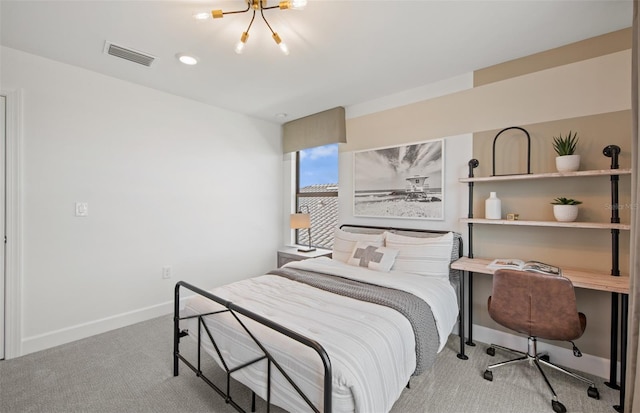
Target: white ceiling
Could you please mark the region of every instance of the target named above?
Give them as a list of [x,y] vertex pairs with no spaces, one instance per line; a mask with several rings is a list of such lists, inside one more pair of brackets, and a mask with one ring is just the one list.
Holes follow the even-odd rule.
[[[250,13],[227,15],[222,19],[197,21],[191,17],[195,12],[221,8],[226,11],[241,9],[247,4],[242,0],[180,1],[95,1],[91,0],[55,1],[1,0],[0,5],[1,41],[3,45],[202,102],[278,123],[294,119],[337,106],[350,106],[460,75],[498,63],[631,26],[632,22],[632,0],[550,0],[454,1],[414,0],[410,1],[310,0],[305,10],[270,10],[264,12],[272,27],[290,47],[290,56],[283,55],[273,41],[263,21],[256,16],[244,54],[238,56],[232,49],[250,21]],[[106,40],[158,57],[150,68],[102,53]],[[192,67],[179,63],[174,55],[183,51],[199,57],[199,64]],[[274,116],[279,113],[287,113],[285,120]],[[268,5],[275,5],[277,0],[268,0]]]

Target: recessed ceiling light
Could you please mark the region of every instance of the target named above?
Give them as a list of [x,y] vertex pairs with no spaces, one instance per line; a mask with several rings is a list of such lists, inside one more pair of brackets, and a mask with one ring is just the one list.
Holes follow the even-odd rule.
[[195,65],[198,63],[198,59],[195,57],[190,55],[182,54],[177,54],[176,56],[181,63],[188,65]]
[[193,14],[192,17],[197,20],[206,20],[210,18],[211,17],[210,13],[206,12],[197,12]]
[[275,114],[275,116],[277,119],[283,119],[287,118],[288,114],[286,113],[279,113]]

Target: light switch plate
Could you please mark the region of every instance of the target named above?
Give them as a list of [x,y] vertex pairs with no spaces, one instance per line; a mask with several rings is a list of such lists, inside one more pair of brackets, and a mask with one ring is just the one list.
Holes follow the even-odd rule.
[[75,205],[75,216],[78,217],[84,217],[88,216],[88,203],[86,202],[76,202]]

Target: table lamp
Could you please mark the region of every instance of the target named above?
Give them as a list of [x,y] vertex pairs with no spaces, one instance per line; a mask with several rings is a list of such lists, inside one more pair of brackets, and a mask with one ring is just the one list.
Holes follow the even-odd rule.
[[308,248],[298,248],[298,251],[303,252],[310,252],[316,250],[311,245],[311,230],[310,232],[311,224],[310,214],[307,207],[307,213],[298,212],[290,215],[290,229],[308,229]]

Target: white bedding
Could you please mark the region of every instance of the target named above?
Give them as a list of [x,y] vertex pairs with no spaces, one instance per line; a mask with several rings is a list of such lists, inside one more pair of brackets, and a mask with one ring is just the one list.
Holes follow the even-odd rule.
[[[216,295],[263,316],[320,343],[328,353],[333,371],[332,412],[354,412],[372,413],[389,411],[402,392],[416,367],[415,340],[412,328],[408,320],[398,312],[390,308],[341,296],[275,275],[265,275],[233,283],[210,291]],[[332,274],[407,291],[425,300],[430,305],[435,318],[440,338],[439,352],[443,347],[457,319],[458,309],[455,291],[446,280],[396,272],[381,273],[323,257],[310,260],[288,263],[290,267]],[[322,412],[322,363],[314,351],[253,321],[242,317],[253,333],[309,397],[316,407]],[[210,316],[207,321],[230,368],[253,359],[261,353],[229,315]],[[277,371],[273,368],[271,403],[294,413],[311,410]],[[266,362],[262,361],[255,366],[235,372],[232,376],[266,399]],[[182,316],[208,312],[222,307],[198,295],[187,300]],[[208,339],[203,339],[203,347],[221,364]],[[198,329],[195,323],[189,327],[190,334],[194,336]]]

